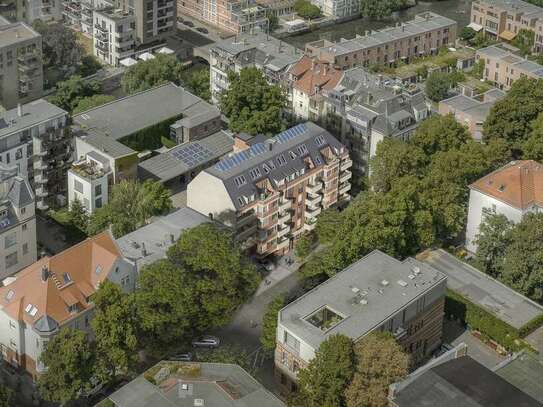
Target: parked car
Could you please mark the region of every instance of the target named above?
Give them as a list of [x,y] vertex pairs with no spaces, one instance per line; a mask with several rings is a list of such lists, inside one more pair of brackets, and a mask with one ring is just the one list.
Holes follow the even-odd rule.
[[205,28],[203,27],[199,27],[197,28],[196,29],[196,30],[202,33],[207,34],[210,32]]
[[198,347],[203,348],[216,348],[220,345],[220,341],[217,337],[207,335],[209,336],[202,336],[192,341],[192,346],[196,348]]
[[264,259],[260,261],[261,266],[266,270],[271,272],[272,271],[275,269],[275,264],[269,259]]
[[178,353],[171,356],[169,358],[170,361],[176,361],[189,362],[193,360],[193,354],[190,352],[185,352],[181,353]]
[[183,21],[183,24],[189,27],[194,27],[194,23],[191,21],[190,21],[186,20],[188,21]]

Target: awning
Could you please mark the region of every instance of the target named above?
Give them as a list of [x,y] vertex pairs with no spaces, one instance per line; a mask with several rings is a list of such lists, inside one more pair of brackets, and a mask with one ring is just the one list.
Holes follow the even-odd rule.
[[157,52],[157,53],[171,55],[169,54],[174,54],[172,53],[176,52],[171,49],[166,47],[161,47]]
[[514,33],[506,30],[499,34],[500,35],[498,36],[507,41],[511,41],[516,37],[516,33]]
[[134,59],[130,57],[128,57],[126,58],[121,60],[120,63],[122,65],[126,67],[129,67],[137,63],[138,62]]
[[483,26],[473,22],[472,22],[466,26],[472,29],[477,32],[481,31],[483,27]]
[[144,52],[146,53],[140,54],[138,58],[145,61],[150,60],[155,58],[155,56],[148,52]]

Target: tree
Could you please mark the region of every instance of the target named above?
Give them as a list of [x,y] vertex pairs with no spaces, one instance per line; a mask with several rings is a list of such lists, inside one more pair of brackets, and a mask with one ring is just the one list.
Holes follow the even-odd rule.
[[463,27],[460,33],[460,38],[464,41],[468,41],[474,38],[476,34],[476,32],[473,28],[466,26],[467,27]]
[[518,32],[512,42],[512,45],[518,48],[522,55],[531,55],[535,40],[535,35],[534,31],[523,28],[518,31]]
[[276,345],[277,328],[278,316],[279,311],[286,305],[286,301],[284,295],[279,295],[271,301],[268,305],[262,321],[262,332],[260,338],[260,342],[265,353],[272,354],[274,352]]
[[523,217],[522,221],[515,226],[511,231],[511,242],[506,249],[501,280],[508,285],[517,291],[535,301],[540,302],[543,300],[543,258],[541,254],[543,253],[543,213],[529,213]]
[[511,232],[513,225],[503,214],[497,214],[493,211],[487,209],[483,209],[483,220],[479,227],[479,233],[475,236],[475,243],[478,247],[475,258],[475,263],[481,270],[495,278],[499,278],[502,275],[503,269],[504,256],[506,249],[511,243]]
[[322,14],[320,8],[307,0],[296,0],[294,5],[294,9],[299,16],[305,19],[313,19],[318,17]]
[[182,73],[181,77],[181,81],[186,88],[194,94],[199,97],[207,101],[211,101],[210,80],[210,73],[209,68],[204,68],[194,71],[194,70],[187,72]]
[[307,367],[300,370],[298,374],[299,384],[299,392],[294,396],[293,405],[303,407],[340,407],[345,405],[344,391],[351,380],[354,370],[354,355],[353,344],[350,338],[340,334],[336,334],[330,336],[320,344],[319,349],[316,351],[315,356],[309,363]]
[[96,94],[88,97],[84,97],[79,100],[77,104],[74,108],[72,114],[75,115],[91,109],[105,104],[111,102],[115,100],[114,96],[102,94]]
[[522,145],[523,157],[525,159],[530,159],[535,160],[541,162],[543,161],[543,113],[540,113],[535,120],[532,121],[531,126],[531,131],[529,136]]
[[335,208],[330,208],[323,210],[317,219],[317,222],[315,230],[318,237],[319,243],[324,244],[331,243],[337,236],[337,231],[342,222],[342,214]]
[[447,98],[449,93],[449,90],[451,86],[451,82],[448,74],[443,72],[438,71],[434,71],[428,75],[425,84],[425,91],[427,96],[433,101],[438,102]]
[[54,67],[59,68],[64,68],[77,67],[80,63],[83,52],[83,48],[77,40],[75,32],[61,23],[46,23],[40,20],[35,20],[32,25],[35,30],[42,36],[42,50],[44,66],[48,68]]
[[11,390],[4,385],[0,385],[0,407],[12,407],[12,398],[13,394]]
[[90,236],[99,233],[111,225],[114,236],[119,237],[131,232],[144,225],[150,217],[167,213],[172,208],[172,204],[169,191],[160,183],[151,181],[145,181],[144,183],[128,180],[123,180],[118,184],[114,185],[111,192],[108,203],[94,212],[90,218],[87,231]]
[[277,16],[276,12],[270,10],[270,11],[267,12],[267,16],[269,25],[269,29],[270,33],[274,31],[280,27],[279,20],[278,16]]
[[460,147],[472,138],[466,128],[457,122],[452,114],[444,116],[436,115],[430,117],[422,122],[411,139],[411,143],[421,149],[429,157],[439,151],[446,151]]
[[67,328],[63,328],[48,342],[47,346],[41,356],[41,360],[47,367],[47,371],[40,376],[38,380],[39,389],[42,396],[45,400],[58,402],[62,404],[77,398],[80,391],[89,389],[91,380],[94,374],[95,362],[95,356],[90,345],[87,340],[86,335],[83,331]]
[[258,134],[278,134],[284,127],[284,122],[282,118],[282,110],[286,102],[286,98],[279,86],[268,84],[262,72],[256,68],[243,68],[239,74],[229,73],[229,88],[221,93],[220,98],[221,111],[228,117],[230,130],[237,132],[246,132],[253,135]]
[[136,333],[136,314],[133,304],[133,297],[123,293],[118,285],[107,280],[102,283],[92,299],[95,305],[95,313],[91,324],[95,337],[98,370],[103,379],[115,378],[118,372],[126,372],[136,361],[137,338]]
[[393,13],[392,12],[404,9],[410,6],[409,1],[405,0],[361,0],[361,16],[369,18],[376,20],[380,20],[389,16]]
[[82,231],[86,231],[88,224],[88,220],[89,218],[84,206],[82,204],[77,198],[71,203],[69,212],[70,218],[70,222],[77,228]]
[[57,89],[54,95],[49,98],[49,101],[63,109],[71,112],[79,103],[83,99],[92,96],[101,92],[101,86],[99,82],[95,81],[85,81],[79,75],[74,75],[65,81],[57,83]]
[[79,68],[78,74],[84,78],[88,76],[92,75],[102,68],[102,66],[98,59],[92,55],[84,55],[81,59],[81,65]]
[[195,296],[195,306],[202,311],[206,317],[195,323],[198,328],[203,329],[221,326],[230,320],[234,311],[252,295],[258,286],[260,279],[255,267],[244,254],[229,232],[212,223],[206,223],[186,231],[182,234],[176,244],[169,248],[167,254],[169,261],[181,270],[193,284]]
[[389,405],[387,399],[388,389],[391,384],[405,378],[408,372],[409,356],[403,352],[402,348],[389,333],[372,333],[365,337],[354,346],[356,365],[353,377],[351,382],[345,391],[346,407],[385,407]]
[[306,234],[301,237],[300,237],[296,243],[295,252],[296,256],[302,260],[306,259],[311,253],[311,251],[313,244],[314,240],[311,235]]
[[146,90],[159,85],[171,82],[179,84],[182,72],[184,68],[180,62],[174,56],[162,54],[157,54],[154,59],[139,62],[129,67],[123,76],[121,81],[122,89],[129,94]]

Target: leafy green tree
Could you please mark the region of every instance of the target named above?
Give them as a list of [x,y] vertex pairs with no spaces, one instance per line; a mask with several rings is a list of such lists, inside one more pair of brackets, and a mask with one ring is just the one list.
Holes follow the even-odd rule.
[[79,199],[75,199],[70,206],[69,214],[70,218],[70,222],[77,228],[81,231],[86,231],[88,224],[89,217],[84,207]]
[[531,126],[531,131],[529,136],[524,142],[522,146],[523,154],[523,159],[530,159],[538,161],[543,163],[543,113],[540,113],[535,120],[532,121]]
[[286,301],[284,295],[279,295],[271,301],[268,305],[262,321],[262,332],[260,338],[262,349],[269,354],[273,354],[276,346],[276,342],[278,315],[279,311],[286,305]]
[[136,313],[134,306],[133,297],[123,293],[118,285],[106,280],[101,285],[92,298],[95,305],[95,313],[91,323],[92,328],[95,335],[95,343],[97,355],[97,368],[103,378],[108,379],[115,377],[118,372],[127,372],[134,364],[137,358]]
[[512,46],[513,45],[518,48],[523,55],[531,55],[535,40],[535,35],[534,31],[523,28],[519,30],[512,42]]
[[337,228],[341,225],[342,221],[342,213],[335,208],[328,208],[321,213],[317,219],[317,223],[315,231],[318,237],[319,243],[326,244],[331,243],[337,236]]
[[72,400],[76,399],[80,391],[89,389],[91,380],[95,371],[95,355],[83,331],[67,328],[63,328],[48,342],[47,346],[41,356],[41,360],[47,367],[47,371],[39,377],[38,382],[40,393],[45,400],[58,402],[62,404]]
[[81,59],[81,65],[79,68],[78,74],[82,76],[82,77],[86,77],[94,74],[103,67],[102,66],[98,59],[92,55],[84,55]]
[[306,234],[299,238],[296,243],[295,252],[296,256],[302,260],[306,259],[311,253],[311,250],[313,245],[314,239],[312,235]]
[[482,79],[485,68],[485,60],[484,58],[480,58],[474,65],[471,72],[472,75],[479,79]]
[[470,27],[466,26],[467,27],[463,27],[460,33],[460,38],[465,41],[466,41],[470,40],[474,38],[476,34],[476,31]]
[[504,256],[507,248],[511,242],[511,232],[513,225],[503,214],[497,214],[493,211],[487,209],[483,209],[483,220],[479,227],[479,232],[474,242],[478,247],[475,258],[475,263],[481,270],[495,278],[499,278],[503,271]]
[[458,148],[467,142],[471,137],[466,128],[455,120],[454,116],[450,114],[445,116],[434,115],[423,121],[419,126],[411,139],[411,143],[421,149],[427,156],[431,156],[439,151],[447,151],[451,149]]
[[124,91],[130,94],[146,90],[156,86],[171,82],[179,84],[183,69],[182,65],[174,56],[162,54],[157,54],[154,59],[139,62],[129,67],[123,76],[121,81],[121,85]]
[[312,19],[320,17],[322,13],[320,8],[307,0],[296,0],[294,5],[294,9],[299,16],[305,19]]
[[172,204],[169,191],[161,184],[157,182],[147,181],[141,183],[129,180],[123,180],[118,184],[114,185],[111,192],[108,203],[94,212],[90,218],[87,231],[90,236],[99,233],[111,225],[114,236],[119,237],[131,232],[144,225],[150,217],[167,213],[172,208]]
[[65,81],[57,83],[57,90],[49,99],[50,102],[69,112],[71,112],[79,103],[83,99],[92,96],[101,92],[101,86],[99,82],[95,81],[85,81],[79,75],[74,75]]
[[116,98],[110,95],[100,94],[96,94],[91,96],[82,98],[78,101],[77,105],[74,108],[72,114],[75,115],[80,113],[105,104],[114,101]]
[[435,102],[438,102],[447,98],[449,94],[449,91],[451,86],[451,82],[448,74],[443,72],[438,71],[434,71],[428,75],[425,84],[425,91],[428,98]]
[[256,68],[243,68],[239,74],[233,73],[229,74],[230,87],[221,93],[220,98],[221,111],[228,117],[230,130],[237,132],[246,132],[253,135],[258,134],[278,134],[285,126],[282,116],[282,111],[287,99],[279,86],[268,84],[262,72]]
[[541,302],[543,298],[543,213],[529,213],[523,217],[522,221],[511,230],[511,242],[507,247],[505,253],[505,257],[501,279],[504,283],[535,301]]
[[80,64],[83,52],[83,48],[78,41],[74,31],[61,23],[46,23],[38,19],[33,22],[33,27],[42,37],[42,50],[44,66],[47,68],[65,68],[76,67]]
[[206,318],[194,324],[201,329],[220,326],[229,321],[235,309],[246,301],[255,291],[259,283],[260,279],[255,267],[244,254],[229,232],[212,223],[206,223],[184,232],[176,243],[168,249],[167,255],[169,260],[177,267],[185,273],[193,284],[195,296],[194,305],[203,312]]
[[4,385],[0,385],[0,407],[11,407],[13,406],[12,402],[13,398],[13,392],[8,388]]
[[345,399],[344,392],[352,378],[355,367],[354,363],[355,359],[353,345],[351,339],[341,334],[336,334],[328,337],[319,347],[315,354],[315,356],[309,363],[307,367],[300,370],[298,374],[299,382],[299,390],[298,394],[294,395],[291,405],[302,407],[338,407],[345,406]]
[[401,10],[409,7],[409,1],[405,0],[361,0],[361,16],[369,18],[376,20],[380,20],[385,18],[391,15],[395,11]]
[[346,407],[385,407],[389,405],[387,398],[389,385],[403,379],[407,376],[409,363],[409,356],[403,352],[402,348],[389,333],[372,333],[364,338],[354,346],[355,360],[355,370],[352,380],[345,391]]
[[197,96],[207,101],[211,101],[210,80],[210,72],[209,68],[203,68],[195,71],[193,70],[186,72],[181,73],[181,81],[183,85],[190,91]]

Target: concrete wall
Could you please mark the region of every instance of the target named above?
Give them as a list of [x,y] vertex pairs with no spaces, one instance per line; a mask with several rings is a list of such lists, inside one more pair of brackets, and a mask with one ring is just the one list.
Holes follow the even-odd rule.
[[[84,205],[88,213],[91,214],[97,209],[105,205],[108,201],[108,176],[107,174],[102,177],[95,179],[90,179],[80,176],[72,170],[68,170],[68,200],[70,206],[77,199]],[[79,192],[75,190],[75,182],[78,181],[83,185],[83,191]],[[101,192],[98,196],[96,193],[96,186],[101,186]],[[100,206],[98,201],[98,200],[102,200]]]
[[219,221],[229,226],[235,225],[236,214],[236,210],[232,201],[222,181],[214,176],[204,171],[199,173],[188,185],[187,190],[187,206],[207,216],[212,214],[214,219]]

